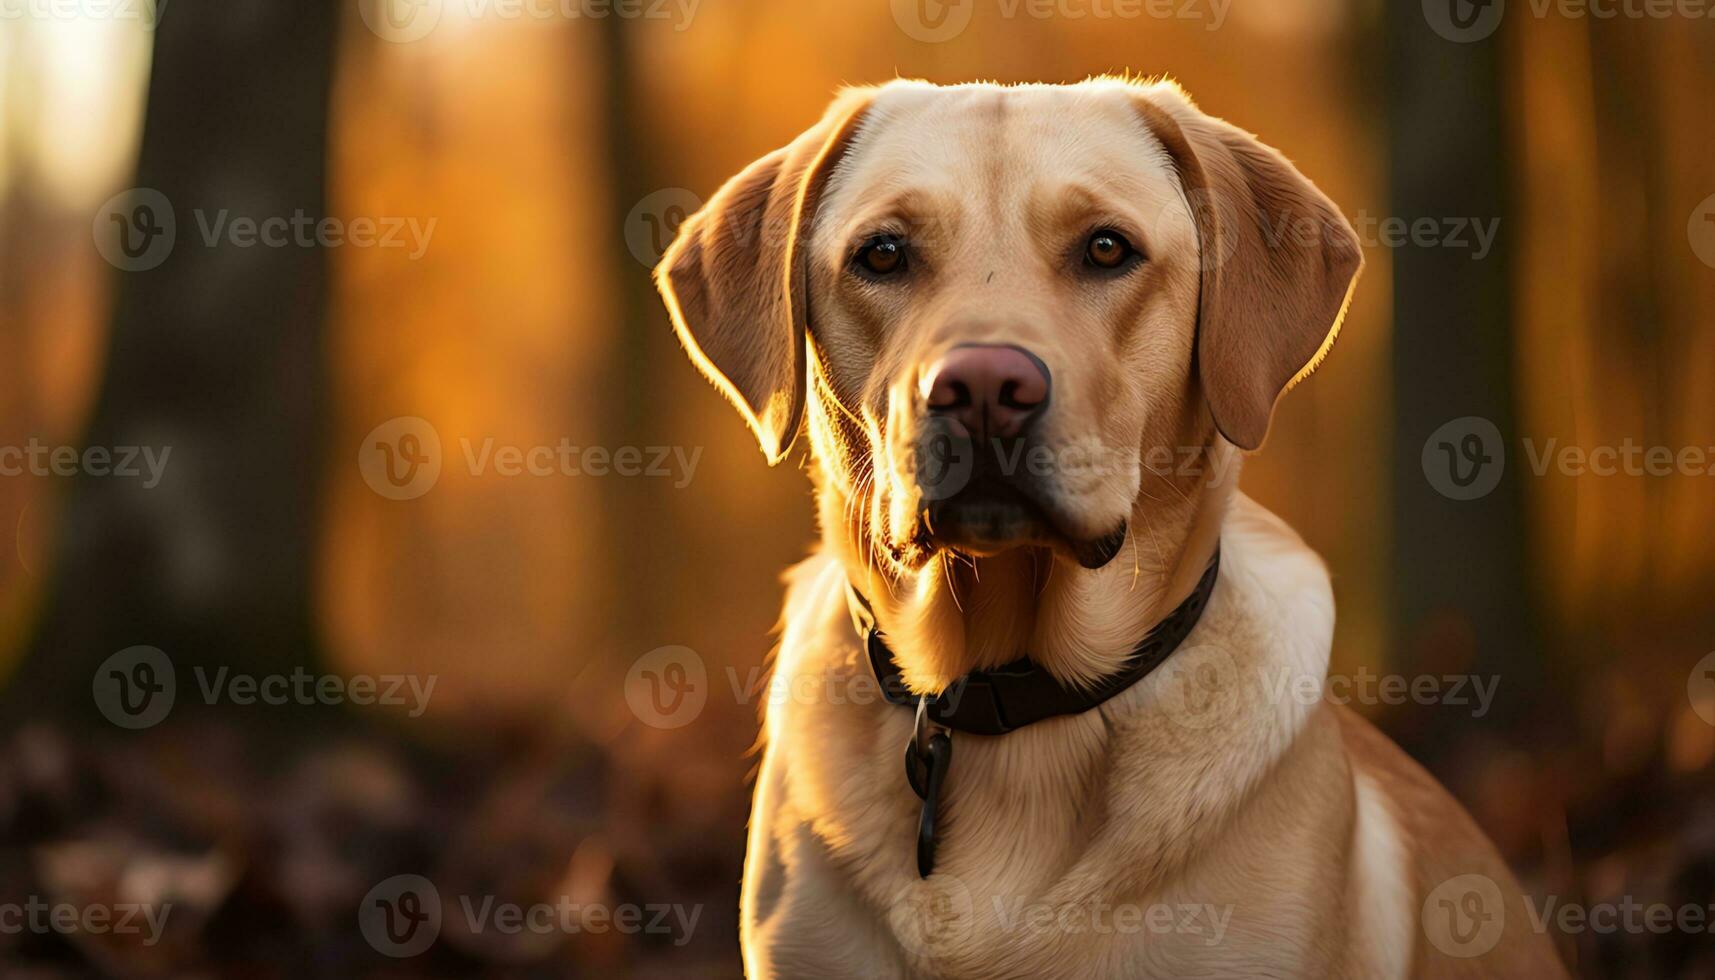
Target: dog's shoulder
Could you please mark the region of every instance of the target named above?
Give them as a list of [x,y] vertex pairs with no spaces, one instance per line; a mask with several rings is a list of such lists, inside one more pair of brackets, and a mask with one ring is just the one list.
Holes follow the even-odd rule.
[[1564,969],[1550,941],[1533,927],[1533,917],[1519,885],[1499,853],[1461,804],[1412,758],[1366,720],[1345,706],[1329,705],[1340,724],[1342,739],[1362,795],[1371,795],[1381,812],[1372,814],[1397,829],[1392,832],[1402,851],[1404,878],[1396,884],[1408,894],[1401,904],[1419,913],[1412,977],[1484,975],[1565,977]]

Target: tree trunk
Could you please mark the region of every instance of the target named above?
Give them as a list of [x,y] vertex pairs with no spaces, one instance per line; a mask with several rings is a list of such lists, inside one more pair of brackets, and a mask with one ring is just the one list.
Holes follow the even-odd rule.
[[[116,295],[103,378],[85,445],[148,448],[163,462],[160,480],[79,474],[69,491],[46,607],[14,691],[31,692],[12,707],[94,721],[91,685],[97,666],[118,650],[143,643],[160,648],[173,659],[181,705],[195,689],[191,668],[229,666],[233,672],[285,672],[312,661],[316,638],[310,615],[311,554],[322,463],[327,370],[324,358],[328,263],[320,245],[304,243],[324,216],[327,121],[339,7],[331,0],[175,0],[158,24],[136,185],[163,195],[176,228],[162,262],[146,269],[161,252],[145,250],[137,263],[117,252]],[[272,218],[292,221],[283,246],[253,240],[244,223]],[[131,203],[120,209],[114,225],[140,247],[143,214]]]
[[[1408,244],[1394,251],[1394,598],[1395,647],[1400,671],[1408,675],[1453,673],[1504,676],[1506,691],[1532,691],[1543,674],[1533,642],[1532,592],[1527,579],[1522,479],[1528,475],[1516,425],[1509,239],[1511,232],[1499,36],[1452,40],[1430,24],[1424,4],[1406,3],[1387,6],[1389,147],[1393,179],[1388,218],[1407,222],[1430,218],[1447,230],[1451,219],[1498,222],[1489,253],[1477,258],[1469,226],[1459,247],[1448,234],[1439,245]],[[1511,724],[1530,699],[1501,696],[1486,723]],[[1433,755],[1442,747],[1437,731],[1399,732],[1409,748]],[[1477,8],[1467,0],[1448,0],[1455,9],[1499,18],[1499,4]],[[1432,729],[1449,712],[1427,712]]]

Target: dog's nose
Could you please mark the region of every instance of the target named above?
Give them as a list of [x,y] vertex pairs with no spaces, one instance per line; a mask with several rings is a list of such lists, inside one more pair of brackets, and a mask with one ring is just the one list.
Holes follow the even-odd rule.
[[1050,389],[1049,371],[1039,358],[1020,347],[1009,345],[965,345],[954,348],[926,371],[929,413],[959,420],[974,439],[1016,436],[1028,420],[1038,413],[1048,401]]

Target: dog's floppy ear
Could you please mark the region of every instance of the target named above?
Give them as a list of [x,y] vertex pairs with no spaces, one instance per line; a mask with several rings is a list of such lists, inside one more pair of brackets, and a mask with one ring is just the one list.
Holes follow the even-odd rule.
[[856,132],[869,101],[868,92],[856,89],[838,98],[820,122],[785,147],[766,155],[727,182],[703,208],[686,220],[655,270],[656,282],[669,309],[677,334],[695,364],[732,402],[751,427],[771,465],[784,458],[801,424],[806,398],[808,239],[822,188]]
[[1362,259],[1358,237],[1333,203],[1277,152],[1246,132],[1199,111],[1173,86],[1159,86],[1136,97],[1140,115],[1174,160],[1197,228],[1202,258],[1196,354],[1201,385],[1221,435],[1242,449],[1253,450],[1263,444],[1278,395],[1312,372],[1333,345]]

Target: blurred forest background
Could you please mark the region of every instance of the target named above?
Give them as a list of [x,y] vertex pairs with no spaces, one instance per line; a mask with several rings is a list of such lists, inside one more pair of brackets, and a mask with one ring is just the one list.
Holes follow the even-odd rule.
[[[0,973],[9,976],[737,976],[736,908],[757,705],[753,691],[779,605],[778,574],[813,541],[808,482],[789,468],[769,472],[738,419],[682,358],[647,276],[674,223],[732,173],[809,125],[838,85],[887,79],[1069,81],[1105,71],[1171,74],[1204,106],[1275,144],[1338,203],[1366,238],[1367,268],[1335,355],[1283,404],[1268,447],[1246,467],[1243,488],[1296,527],[1330,564],[1340,609],[1333,671],[1498,677],[1494,707],[1359,705],[1453,789],[1537,893],[1574,901],[1715,902],[1715,678],[1700,688],[1694,667],[1715,648],[1715,476],[1536,475],[1523,445],[1715,447],[1715,165],[1708,94],[1715,90],[1715,20],[1590,16],[1515,2],[1491,33],[1463,41],[1432,25],[1441,0],[1176,0],[1172,16],[1066,16],[1113,6],[1067,0],[1048,17],[1000,0],[719,0],[621,9],[443,0],[177,0],[141,19],[19,0],[0,25],[0,446],[172,446],[162,481],[11,472],[0,490],[0,901],[170,897],[176,911],[159,945],[84,934],[0,935]],[[365,944],[354,918],[366,889],[400,872],[427,875],[446,894],[703,906],[690,936],[448,934],[422,957],[392,961]],[[436,677],[428,709],[191,705],[196,668]],[[472,474],[458,440],[521,446],[677,447],[702,453],[692,479]],[[233,215],[434,220],[426,249],[205,243],[200,223]],[[1715,977],[1709,936],[1581,933],[1559,940],[1584,977]],[[136,732],[108,723],[91,693],[104,660],[140,643],[166,650],[179,672],[179,705],[165,723]],[[1423,446],[1442,424],[1472,415],[1493,421],[1508,452],[1504,478],[1480,500],[1450,500],[1425,476]],[[439,482],[412,500],[373,491],[357,462],[368,432],[400,416],[427,420],[445,450]],[[707,669],[707,706],[682,728],[646,724],[624,691],[637,658],[667,645],[691,647]],[[177,244],[156,268],[114,268],[99,247],[118,194],[157,190],[176,214]],[[1383,219],[1434,220],[1440,242],[1386,241]],[[1483,254],[1455,219],[1499,228]]]

